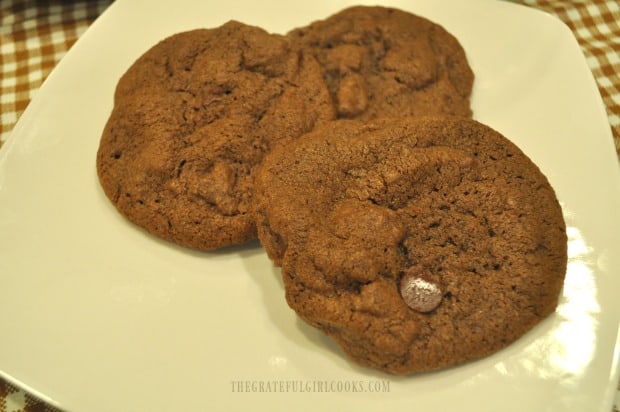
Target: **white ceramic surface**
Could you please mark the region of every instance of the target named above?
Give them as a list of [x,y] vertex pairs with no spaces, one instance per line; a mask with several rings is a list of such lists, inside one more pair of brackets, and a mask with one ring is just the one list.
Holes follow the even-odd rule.
[[225,2],[190,0],[117,0],[71,49],[35,96],[0,155],[0,375],[71,411],[327,410],[486,411],[610,411],[617,381],[620,266],[620,178],[607,119],[591,73],[571,32],[560,22],[540,12],[500,1],[469,0],[440,1],[432,0],[384,2],[438,21],[461,40],[477,77],[473,97],[474,117],[502,132],[518,144],[547,174],[564,208],[568,228],[570,256],[565,288],[557,313],[508,348],[488,358],[449,370],[404,378],[393,377],[352,365],[332,342],[297,320],[284,301],[282,282],[257,243],[214,253],[198,253],[165,244],[123,220],[104,196],[96,178],[95,157],[100,134],[112,106],[112,94],[118,78],[141,53],[168,34],[193,28],[216,26],[232,18],[276,32],[285,32],[353,4],[347,1],[229,0]]

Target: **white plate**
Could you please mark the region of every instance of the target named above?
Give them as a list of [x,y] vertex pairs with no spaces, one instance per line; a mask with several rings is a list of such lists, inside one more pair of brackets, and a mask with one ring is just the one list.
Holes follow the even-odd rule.
[[217,253],[195,253],[156,240],[122,219],[104,196],[96,178],[95,157],[100,134],[112,106],[112,94],[118,78],[140,53],[169,34],[194,28],[216,26],[232,18],[279,32],[322,18],[350,4],[342,1],[228,0],[224,2],[117,0],[66,55],[30,104],[0,156],[0,375],[65,409],[79,411],[250,410],[338,410],[579,411],[610,411],[618,375],[619,243],[620,178],[604,109],[589,69],[571,32],[556,19],[524,7],[497,1],[393,1],[388,4],[424,15],[442,24],[462,41],[477,77],[473,97],[475,117],[513,139],[547,174],[563,206],[568,226],[570,259],[565,289],[557,312],[513,345],[489,358],[437,373],[398,378],[363,369],[349,362],[332,342],[297,320],[284,301],[282,284],[258,243]]

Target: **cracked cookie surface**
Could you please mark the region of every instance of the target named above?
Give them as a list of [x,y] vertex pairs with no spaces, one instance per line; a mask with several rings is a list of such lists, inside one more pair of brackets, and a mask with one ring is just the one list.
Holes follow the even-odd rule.
[[274,145],[296,137],[312,129],[317,122],[333,118],[335,113],[317,61],[293,48],[284,36],[267,33],[262,29],[231,21],[217,28],[196,30],[173,35],[154,46],[140,57],[119,80],[114,97],[114,107],[103,132],[97,156],[97,169],[100,182],[106,194],[123,215],[152,234],[182,246],[203,250],[243,243],[256,237],[255,227],[248,214],[252,193],[253,173],[263,157]]
[[325,19],[291,31],[287,35],[318,59],[340,118],[352,118],[364,120],[385,116],[455,115],[470,117],[472,113],[469,100],[474,78],[463,48],[455,37],[439,25],[424,18],[398,9],[382,7],[355,6],[341,11]]
[[362,365],[397,374],[434,370],[484,357],[510,344],[555,310],[566,270],[566,231],[561,208],[546,177],[519,148],[497,132],[473,120],[462,118],[404,119],[383,119],[366,122],[342,120],[323,125],[304,137],[267,155],[257,175],[254,208],[259,238],[273,261],[281,267],[287,302],[303,320],[335,339],[349,356]]

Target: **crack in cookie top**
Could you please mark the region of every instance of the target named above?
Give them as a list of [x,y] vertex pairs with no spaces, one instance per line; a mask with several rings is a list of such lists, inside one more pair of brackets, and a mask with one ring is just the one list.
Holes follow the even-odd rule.
[[254,210],[259,237],[273,261],[281,267],[288,303],[305,321],[333,337],[353,359],[363,365],[398,374],[442,368],[485,356],[506,346],[554,311],[563,283],[566,266],[566,234],[561,208],[545,176],[518,147],[489,127],[466,118],[423,118],[415,119],[383,119],[364,123],[342,120],[322,126],[305,137],[267,156],[257,176]]
[[253,173],[265,154],[276,144],[296,137],[312,129],[317,122],[333,118],[335,114],[317,62],[294,48],[284,36],[267,33],[262,29],[232,21],[213,29],[200,29],[176,34],[158,43],[138,59],[120,79],[115,92],[114,108],[103,132],[97,158],[98,175],[105,192],[122,214],[151,233],[182,246],[206,250],[245,242],[256,237],[254,224],[248,214],[252,196]]
[[450,115],[471,116],[469,101],[474,76],[462,47],[456,38],[439,25],[419,16],[394,8],[357,6],[346,9],[325,19],[291,31],[288,35],[304,49],[316,56],[320,63],[340,118],[368,119],[386,116]]

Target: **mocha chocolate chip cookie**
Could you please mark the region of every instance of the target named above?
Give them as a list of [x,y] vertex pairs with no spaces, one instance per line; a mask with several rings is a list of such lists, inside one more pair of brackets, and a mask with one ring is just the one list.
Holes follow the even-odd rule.
[[335,112],[319,66],[314,58],[295,49],[287,37],[268,33],[259,28],[232,21],[217,28],[197,30],[175,34],[155,45],[137,60],[120,79],[115,92],[114,107],[102,135],[97,156],[97,169],[100,182],[106,194],[120,212],[131,221],[157,236],[185,247],[206,250],[243,243],[256,237],[256,230],[249,213],[253,190],[253,175],[263,157],[275,144],[289,140],[311,130],[317,122],[334,118]]
[[382,119],[365,122],[342,120],[328,123],[299,139],[268,154],[256,176],[253,208],[259,237],[271,258],[281,267],[287,302],[303,320],[335,339],[349,356],[362,365],[397,374],[436,370],[487,356],[512,343],[554,311],[563,285],[567,261],[567,237],[561,208],[549,182],[536,165],[514,144],[494,130],[469,118],[434,118]]
[[320,63],[339,117],[366,120],[384,116],[455,115],[471,117],[470,98],[474,76],[462,47],[456,38],[441,26],[422,17],[394,8],[357,6],[342,10],[328,18],[291,31],[288,36],[316,57]]

